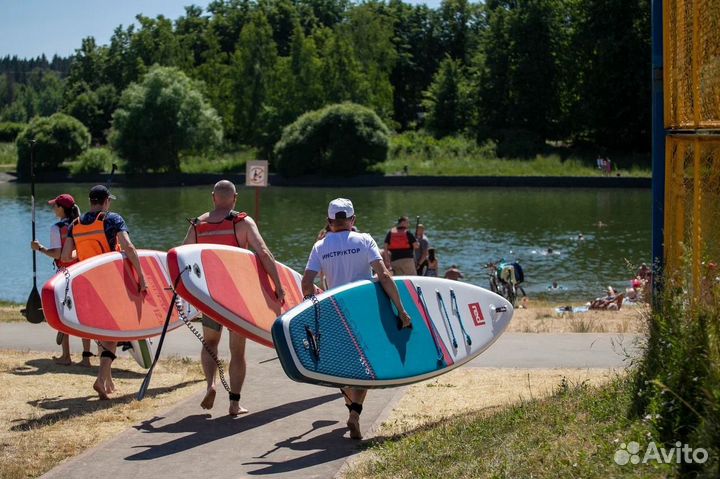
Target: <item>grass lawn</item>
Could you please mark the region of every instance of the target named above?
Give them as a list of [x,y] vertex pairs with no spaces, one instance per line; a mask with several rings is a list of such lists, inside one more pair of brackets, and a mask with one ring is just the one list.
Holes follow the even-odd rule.
[[198,155],[188,156],[181,158],[180,169],[182,173],[244,173],[246,162],[256,158],[256,150],[248,148],[239,150],[219,153],[211,155]]
[[0,142],[0,172],[15,171],[16,167],[17,159],[17,151],[15,143]]
[[644,451],[656,432],[646,421],[627,419],[627,412],[632,400],[632,388],[626,378],[618,377],[606,385],[592,386],[585,382],[560,381],[553,396],[543,399],[530,399],[505,408],[489,408],[484,411],[460,414],[409,431],[371,440],[366,455],[367,459],[360,462],[346,472],[345,479],[374,478],[482,478],[486,477],[585,478],[625,477],[630,478],[658,478],[673,475],[674,467],[655,463],[619,466],[613,457],[623,444],[636,440]]
[[0,383],[6,393],[0,411],[0,477],[6,479],[22,479],[38,477],[61,462],[86,450],[136,424],[168,409],[174,404],[203,389],[201,367],[197,361],[176,358],[162,359],[153,375],[153,380],[145,400],[138,402],[134,398],[146,374],[131,357],[120,356],[113,365],[113,378],[118,391],[110,401],[99,401],[91,388],[96,374],[97,358],[92,358],[93,368],[55,365],[49,353],[22,352],[2,350],[0,354]]

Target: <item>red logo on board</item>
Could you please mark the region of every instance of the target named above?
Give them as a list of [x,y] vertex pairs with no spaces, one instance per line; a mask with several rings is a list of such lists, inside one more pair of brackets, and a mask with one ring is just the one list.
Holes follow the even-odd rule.
[[470,313],[474,323],[477,326],[481,326],[485,325],[485,320],[483,316],[481,308],[479,303],[473,303],[469,305]]

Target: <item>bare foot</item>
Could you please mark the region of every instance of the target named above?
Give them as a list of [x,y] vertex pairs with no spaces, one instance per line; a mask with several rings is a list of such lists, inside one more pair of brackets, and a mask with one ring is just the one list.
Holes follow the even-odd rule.
[[67,366],[72,364],[72,361],[70,357],[65,356],[62,356],[58,357],[53,357],[55,364]]
[[110,399],[107,393],[99,381],[97,379],[93,385],[93,389],[98,393],[99,399],[100,400],[108,400]]
[[116,388],[111,378],[110,380],[106,381],[106,390],[108,394],[113,393],[116,391]]
[[84,358],[79,362],[75,364],[82,367],[88,368],[92,367],[92,365],[88,357]]
[[230,401],[229,411],[229,415],[231,416],[235,416],[248,413],[248,409],[247,409],[243,407],[239,404],[239,401]]
[[360,429],[359,420],[359,415],[356,411],[351,411],[349,417],[346,423],[350,431],[350,439],[362,439],[362,434]]
[[204,409],[212,409],[213,407],[216,394],[216,391],[214,387],[209,387],[211,388],[208,388],[205,396],[201,403],[201,407]]

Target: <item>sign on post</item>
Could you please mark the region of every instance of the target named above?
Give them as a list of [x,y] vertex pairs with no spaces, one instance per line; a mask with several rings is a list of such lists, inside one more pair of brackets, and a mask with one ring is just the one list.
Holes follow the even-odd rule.
[[269,174],[268,167],[268,161],[264,160],[256,160],[246,162],[246,186],[255,187],[255,212],[254,219],[257,224],[260,220],[260,188],[267,187]]
[[259,187],[267,187],[268,183],[268,161],[262,160],[257,160],[255,161],[248,161],[246,164],[246,186]]

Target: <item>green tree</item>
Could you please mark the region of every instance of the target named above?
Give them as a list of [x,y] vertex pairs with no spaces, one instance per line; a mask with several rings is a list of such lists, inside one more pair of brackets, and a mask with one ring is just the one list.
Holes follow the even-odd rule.
[[260,11],[252,13],[250,22],[242,29],[236,52],[233,59],[233,75],[235,79],[233,90],[235,98],[234,113],[236,139],[247,144],[257,145],[259,141],[259,121],[267,100],[267,93],[276,78],[275,71],[277,60],[277,53],[270,26],[264,14]]
[[107,133],[111,125],[112,114],[117,106],[119,96],[112,85],[106,84],[94,90],[87,89],[73,96],[69,104],[65,106],[64,111],[70,115],[80,120],[89,130],[93,139],[101,143],[105,143]]
[[176,68],[154,66],[140,83],[132,84],[121,95],[119,105],[113,116],[113,129],[109,139],[119,155],[127,161],[127,170],[133,172],[152,171],[179,171],[179,156],[181,152],[206,150],[219,145],[222,140],[222,130],[220,121],[216,113],[203,97],[197,84]]
[[580,97],[576,103],[573,115],[584,128],[587,136],[594,144],[612,149],[649,151],[650,119],[650,83],[648,75],[650,68],[650,9],[648,0],[579,0],[580,4],[574,41],[574,47],[577,52],[575,72],[580,83]]
[[502,141],[507,130],[519,131],[526,138],[529,149],[539,148],[546,138],[558,138],[558,126],[561,114],[558,74],[556,35],[561,30],[554,9],[556,3],[550,0],[529,0],[525,2],[517,2],[510,0],[493,0],[486,3],[487,27],[482,36],[481,48],[474,56],[472,66],[474,73],[474,97],[478,106],[475,115],[477,137],[493,136]]
[[327,37],[324,41],[324,46],[322,54],[322,76],[325,89],[325,103],[339,103],[348,101],[360,104],[366,104],[370,96],[370,87],[362,70],[362,66],[356,56],[351,40],[345,31],[338,30],[334,31],[327,31]]
[[398,56],[390,76],[390,80],[393,88],[393,101],[394,119],[402,129],[411,128],[419,121],[423,91],[427,90],[442,58],[442,51],[437,24],[437,13],[425,5],[412,6],[399,0],[390,0],[388,7],[391,16],[394,20],[394,33],[392,41]]
[[317,174],[325,176],[351,176],[366,172],[370,166],[386,159],[389,146],[389,131],[378,115],[368,108],[355,104],[346,103],[327,106],[322,109],[306,113],[284,129],[283,134],[275,149],[276,164],[279,173],[286,176],[297,176],[307,174]]
[[469,91],[468,83],[460,60],[447,57],[442,63],[427,92],[423,104],[426,110],[425,126],[436,136],[440,137],[463,132],[467,125],[470,107],[468,103]]
[[63,161],[71,159],[77,156],[87,149],[90,143],[90,135],[86,127],[78,120],[68,115],[61,113],[56,113],[49,117],[36,117],[29,124],[17,137],[16,142],[18,156],[17,171],[20,179],[29,179],[30,167],[31,139],[36,142],[34,158],[35,162],[35,173],[39,172],[57,169]]
[[363,103],[371,108],[385,120],[392,120],[393,108],[393,88],[389,78],[397,59],[397,54],[392,41],[394,32],[392,19],[379,5],[371,3],[359,5],[351,9],[347,15],[347,24],[343,25],[342,29],[351,40],[354,52],[366,80],[369,96]]

